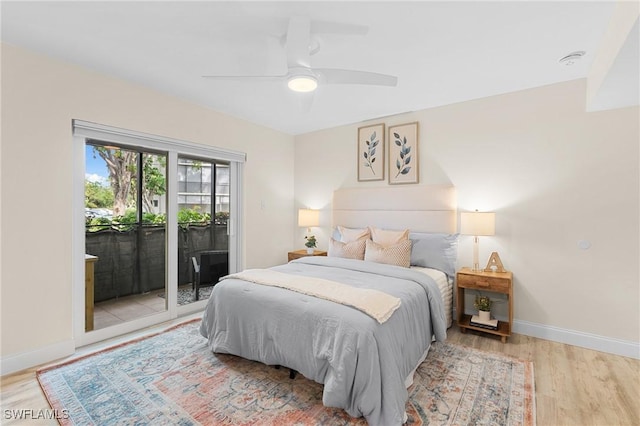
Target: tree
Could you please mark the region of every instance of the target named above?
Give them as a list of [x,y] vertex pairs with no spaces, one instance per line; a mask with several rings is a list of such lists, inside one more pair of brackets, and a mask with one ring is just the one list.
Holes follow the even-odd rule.
[[112,208],[114,201],[114,195],[110,188],[104,186],[97,182],[92,182],[88,180],[85,180],[85,207],[92,208]]
[[[109,178],[113,192],[113,208],[114,216],[121,216],[125,215],[127,207],[132,207],[136,205],[135,197],[137,193],[137,152],[114,148],[109,148],[101,146],[94,146],[94,154],[96,153],[105,161],[109,174]],[[158,167],[165,168],[166,160],[164,156],[151,154],[143,154],[143,189],[142,198],[146,211],[153,211],[152,199],[154,195],[162,195],[166,193],[166,177]]]
[[165,176],[157,166],[161,166],[164,170],[166,167],[166,158],[162,156],[150,154],[143,154],[143,192],[142,197],[146,212],[151,212],[153,208],[152,199],[154,195],[164,195],[166,192],[166,180]]
[[109,174],[109,178],[113,192],[114,197],[113,210],[114,216],[121,216],[125,214],[130,192],[136,173],[136,163],[137,153],[133,151],[129,151],[116,148],[108,148],[101,146],[94,146],[94,153],[97,153],[106,163]]

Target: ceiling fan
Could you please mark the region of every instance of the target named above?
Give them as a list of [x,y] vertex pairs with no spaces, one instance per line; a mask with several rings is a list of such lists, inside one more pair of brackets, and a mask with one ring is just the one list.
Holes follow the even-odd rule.
[[397,77],[390,75],[364,71],[342,69],[336,68],[311,68],[310,56],[319,50],[319,45],[313,45],[311,37],[312,24],[317,32],[363,34],[367,32],[367,27],[323,22],[311,22],[308,17],[297,16],[290,18],[287,32],[284,38],[284,44],[287,61],[287,74],[272,76],[248,75],[207,75],[203,78],[221,79],[266,80],[277,80],[286,81],[289,88],[297,92],[313,92],[319,85],[330,84],[354,84],[388,86],[397,86]]

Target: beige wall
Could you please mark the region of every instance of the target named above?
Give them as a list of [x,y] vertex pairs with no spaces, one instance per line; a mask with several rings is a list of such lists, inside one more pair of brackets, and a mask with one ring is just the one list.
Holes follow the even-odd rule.
[[[485,260],[494,249],[515,276],[515,319],[634,342],[639,342],[639,240],[638,107],[595,113],[584,113],[585,81],[566,83],[432,109],[381,120],[388,125],[416,121],[420,123],[420,183],[451,183],[457,187],[460,210],[496,210],[498,235],[481,241],[481,257]],[[71,124],[72,118],[246,152],[245,187],[245,267],[260,267],[283,263],[288,249],[302,248],[304,231],[295,226],[294,210],[299,207],[323,208],[323,228],[317,231],[321,247],[326,247],[330,223],[330,203],[333,190],[342,187],[387,185],[383,183],[357,183],[355,135],[358,124],[292,137],[141,87],[2,44],[1,235],[0,309],[2,357],[32,351],[72,339],[71,226],[72,173]],[[469,237],[461,237],[459,265],[470,264],[471,250]],[[579,239],[589,239],[593,247],[583,252],[576,247]]]
[[3,44],[2,49],[2,153],[1,157],[2,245],[1,295],[2,356],[28,352],[72,338],[71,267],[72,151],[71,120],[75,118],[102,124],[245,152],[248,156],[245,168],[245,267],[269,266],[286,261],[286,252],[292,249],[293,231],[293,137],[131,84]]
[[[323,208],[323,228],[316,231],[321,247],[326,247],[331,225],[329,212],[332,193],[337,188],[359,186],[385,186],[387,182],[356,182],[356,136],[359,125],[382,122],[388,125],[419,121],[420,184],[451,183],[457,188],[459,210],[496,211],[496,237],[482,237],[480,248],[481,263],[486,262],[492,251],[498,251],[506,268],[513,271],[515,284],[515,317],[518,321],[637,343],[640,339],[639,290],[639,111],[638,107],[593,113],[585,113],[585,80],[570,82],[425,110],[373,121],[297,136],[295,148],[295,182],[296,206]],[[471,237],[460,236],[458,266],[471,265]],[[300,245],[304,231],[296,230],[293,245]],[[579,240],[590,240],[591,249],[579,250]]]

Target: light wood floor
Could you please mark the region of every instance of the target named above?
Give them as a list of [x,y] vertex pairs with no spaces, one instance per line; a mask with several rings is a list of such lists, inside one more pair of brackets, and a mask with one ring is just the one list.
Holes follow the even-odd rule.
[[[448,332],[448,341],[484,350],[502,353],[534,362],[537,415],[537,425],[592,425],[597,426],[640,425],[640,361],[521,335],[513,335],[505,345],[499,339],[471,331],[462,335],[454,325]],[[7,419],[6,410],[17,409],[45,409],[49,406],[35,378],[35,368],[1,378],[1,425],[26,424]],[[80,349],[75,356],[108,346],[126,339],[119,339]],[[56,421],[36,420],[28,424],[55,425]],[[166,324],[148,331],[154,331],[168,326]],[[128,337],[139,337],[140,333]]]

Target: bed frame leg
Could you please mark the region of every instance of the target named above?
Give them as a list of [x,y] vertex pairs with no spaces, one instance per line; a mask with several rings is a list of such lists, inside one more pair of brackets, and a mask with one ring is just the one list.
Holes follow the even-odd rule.
[[[296,375],[297,375],[297,371],[292,369],[289,369],[289,378],[291,379],[295,379]],[[279,369],[282,367],[279,365],[275,365],[274,367],[275,369]]]

